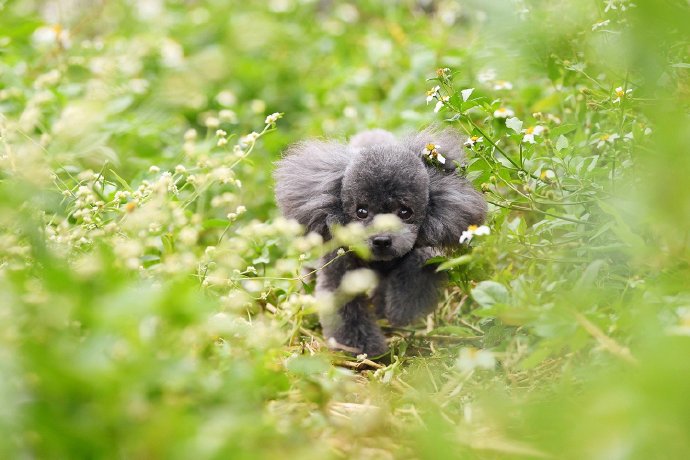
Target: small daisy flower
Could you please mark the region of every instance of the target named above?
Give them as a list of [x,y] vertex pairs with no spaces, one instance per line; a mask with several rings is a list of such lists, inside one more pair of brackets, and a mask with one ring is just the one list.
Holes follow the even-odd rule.
[[233,124],[237,124],[237,116],[235,112],[231,110],[227,109],[223,109],[219,111],[219,119],[224,122],[227,122]]
[[470,136],[464,143],[464,145],[468,147],[473,148],[475,144],[483,142],[483,137],[477,136]]
[[216,117],[210,116],[205,119],[204,123],[208,128],[213,129],[218,128],[220,124],[220,120]]
[[68,29],[63,28],[61,24],[52,24],[54,25],[40,27],[35,30],[32,36],[32,41],[38,46],[45,46],[57,44],[64,49],[70,48],[72,43],[70,33]]
[[488,83],[496,79],[496,73],[494,69],[490,69],[485,69],[480,72],[477,76],[477,80],[481,83]]
[[541,171],[540,178],[542,180],[548,182],[556,178],[555,171],[548,169]]
[[629,97],[632,92],[632,89],[629,89],[625,90],[621,87],[617,87],[614,91],[614,95],[616,96],[613,100],[614,104],[619,102],[623,99],[627,97]]
[[555,124],[561,124],[562,120],[558,117],[552,114],[547,114],[547,119]]
[[500,108],[496,110],[492,115],[496,118],[500,118],[504,119],[515,116],[514,115],[514,111],[505,107],[500,107]]
[[474,225],[470,225],[467,230],[462,232],[461,236],[459,241],[461,244],[465,242],[470,242],[474,236],[481,236],[490,234],[490,228],[485,225],[480,226]]
[[511,90],[513,87],[512,83],[508,81],[502,80],[497,80],[494,82],[493,89],[496,90]]
[[271,125],[276,123],[278,119],[279,119],[283,117],[283,113],[279,113],[277,112],[267,116],[265,120],[265,124],[269,124]]
[[449,96],[442,96],[444,97],[440,97],[434,109],[434,112],[439,112],[444,105],[446,105],[444,104],[450,100]]
[[426,94],[427,94],[426,99],[427,104],[438,97],[439,95],[440,86],[436,86],[429,90],[428,90]]
[[461,371],[468,372],[478,368],[483,369],[494,369],[496,362],[495,358],[492,352],[488,350],[469,348],[462,348],[460,351],[456,364],[457,368]]
[[197,139],[197,133],[195,129],[188,129],[184,134],[184,140],[188,142],[191,142]]
[[439,68],[436,70],[437,76],[442,77],[446,75],[450,72],[450,68]]
[[258,139],[259,135],[258,133],[254,132],[242,137],[240,140],[240,144],[243,145],[248,146],[246,145],[252,144]]
[[596,144],[596,148],[600,148],[608,143],[613,145],[614,141],[620,137],[619,135],[614,133],[615,134],[604,134],[597,139],[595,139],[590,143],[592,144]]
[[524,134],[523,138],[523,142],[535,144],[535,136],[539,136],[543,133],[545,128],[542,126],[538,125],[536,126],[527,128],[522,131]]
[[437,151],[440,147],[438,144],[428,143],[424,148],[421,153],[431,161],[435,160],[442,164],[446,163],[446,158]]

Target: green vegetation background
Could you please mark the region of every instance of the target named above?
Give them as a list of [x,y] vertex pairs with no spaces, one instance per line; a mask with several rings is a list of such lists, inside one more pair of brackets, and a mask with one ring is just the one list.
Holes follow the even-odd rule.
[[[687,458],[690,453],[690,172],[688,3],[678,1],[394,1],[271,0],[266,2],[154,0],[136,1],[0,1],[0,458],[589,458],[612,459]],[[448,125],[477,140],[468,150],[465,172],[491,203],[489,236],[476,236],[442,265],[452,279],[437,312],[407,329],[387,328],[392,353],[377,361],[329,353],[320,337],[311,282],[302,276],[323,251],[320,241],[279,217],[273,200],[272,165],[289,143],[309,137],[345,137],[374,126],[402,134],[435,122]],[[275,123],[264,118],[275,112],[285,114]]]

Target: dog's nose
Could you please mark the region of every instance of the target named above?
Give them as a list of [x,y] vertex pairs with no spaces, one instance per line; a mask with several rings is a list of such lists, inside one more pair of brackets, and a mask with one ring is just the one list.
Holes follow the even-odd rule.
[[373,238],[372,242],[374,247],[376,248],[383,249],[391,247],[392,243],[392,240],[390,236],[377,236]]

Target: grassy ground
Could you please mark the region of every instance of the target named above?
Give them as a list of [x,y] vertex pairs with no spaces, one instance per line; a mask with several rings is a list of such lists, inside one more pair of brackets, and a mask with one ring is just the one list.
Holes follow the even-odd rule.
[[[137,1],[0,1],[0,433],[0,458],[513,458],[670,459],[690,456],[690,188],[687,184],[690,167],[688,6],[681,2],[628,1],[500,2],[271,0],[266,2],[155,0]],[[272,165],[289,143],[308,137],[345,137],[365,128],[381,127],[401,134],[435,122],[451,126],[477,141],[467,149],[465,173],[490,201],[489,235],[475,237],[442,265],[452,278],[437,312],[407,329],[386,328],[392,353],[377,361],[329,353],[321,338],[312,283],[301,275],[324,251],[321,241],[279,217],[273,200]]]

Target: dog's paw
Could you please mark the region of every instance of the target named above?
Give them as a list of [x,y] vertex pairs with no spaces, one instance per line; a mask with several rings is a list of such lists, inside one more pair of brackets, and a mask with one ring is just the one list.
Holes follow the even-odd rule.
[[365,330],[353,328],[348,330],[342,329],[336,332],[333,336],[328,338],[328,344],[330,348],[345,351],[354,355],[365,354],[369,357],[375,357],[384,354],[389,350],[384,336],[379,329],[369,328]]

